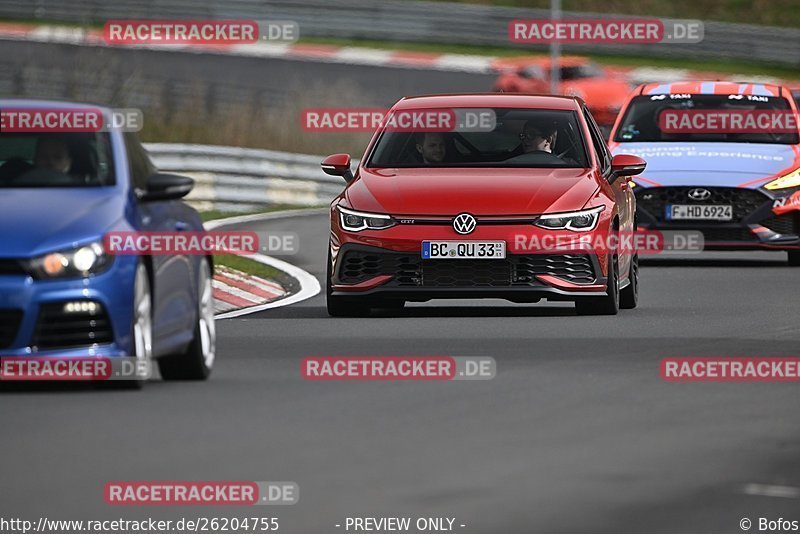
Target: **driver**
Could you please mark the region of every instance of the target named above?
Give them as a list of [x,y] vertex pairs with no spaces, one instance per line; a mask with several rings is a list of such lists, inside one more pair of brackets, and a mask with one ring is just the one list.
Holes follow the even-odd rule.
[[51,136],[45,136],[40,138],[37,144],[34,160],[34,165],[38,169],[52,170],[67,174],[72,166],[72,159],[66,142],[63,138]]
[[445,136],[441,133],[424,133],[419,136],[417,141],[416,148],[417,152],[421,155],[422,159],[425,164],[442,164],[446,156],[446,141]]
[[556,126],[532,119],[526,122],[519,136],[522,142],[523,153],[540,152],[552,153],[555,142],[556,134]]

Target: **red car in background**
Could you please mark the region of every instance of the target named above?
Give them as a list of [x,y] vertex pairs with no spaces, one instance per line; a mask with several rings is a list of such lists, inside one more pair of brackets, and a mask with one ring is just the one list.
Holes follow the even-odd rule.
[[[607,135],[628,95],[632,89],[632,85],[625,80],[621,73],[597,65],[588,58],[579,56],[563,56],[560,61],[560,81],[558,94],[578,97],[585,101],[604,134]],[[550,56],[535,56],[504,59],[495,62],[493,67],[501,72],[492,89],[499,92],[546,94],[551,92],[550,76],[552,63]]]
[[[400,308],[408,301],[461,298],[502,298],[514,302],[536,302],[542,299],[575,301],[578,315],[616,314],[619,308],[634,308],[637,302],[638,266],[634,251],[611,252],[601,244],[606,236],[634,230],[635,200],[625,177],[643,172],[646,162],[635,156],[619,155],[612,158],[593,118],[581,100],[566,97],[500,94],[426,96],[402,99],[390,110],[389,116],[421,110],[492,109],[496,124],[484,131],[432,133],[378,129],[354,173],[350,171],[350,155],[337,153],[323,160],[322,167],[327,174],[342,176],[348,184],[332,203],[327,282],[327,309],[331,316],[364,316],[373,308]],[[529,245],[557,239],[571,241],[586,237],[587,247],[565,251]]]

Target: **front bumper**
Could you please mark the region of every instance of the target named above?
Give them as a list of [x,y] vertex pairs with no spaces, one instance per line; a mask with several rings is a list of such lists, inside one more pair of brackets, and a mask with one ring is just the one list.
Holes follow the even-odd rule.
[[[133,282],[137,258],[130,256],[118,256],[107,271],[92,277],[60,280],[37,280],[25,274],[0,273],[0,317],[4,319],[0,334],[0,357],[48,356],[69,357],[101,356],[106,357],[128,356],[132,355],[131,328],[133,313]],[[92,311],[65,311],[65,305],[70,302],[93,303]]]
[[[703,233],[705,248],[720,250],[747,250],[794,249],[800,247],[800,210],[788,211],[778,214],[773,210],[783,197],[771,196],[761,190],[731,187],[682,186],[678,187],[635,187],[639,228],[661,231],[699,231]],[[668,204],[692,204],[731,205],[733,218],[727,222],[705,221],[670,221],[665,217]],[[706,189],[712,193],[707,201],[692,201],[688,196],[689,191],[697,188]]]
[[[457,236],[449,223],[399,226],[377,231],[343,232],[334,221],[331,237],[331,291],[334,296],[358,295],[419,301],[441,298],[501,298],[517,302],[534,302],[541,299],[556,300],[572,300],[583,297],[605,295],[607,287],[606,267],[607,255],[604,251],[583,249],[566,251],[534,250],[527,245],[533,242],[546,242],[546,237],[553,238],[556,232],[521,223],[506,224],[481,221],[474,232],[466,236]],[[507,250],[506,259],[423,259],[421,253],[423,240],[506,241]],[[585,232],[583,236],[591,236],[594,232]],[[607,222],[601,219],[600,226]]]

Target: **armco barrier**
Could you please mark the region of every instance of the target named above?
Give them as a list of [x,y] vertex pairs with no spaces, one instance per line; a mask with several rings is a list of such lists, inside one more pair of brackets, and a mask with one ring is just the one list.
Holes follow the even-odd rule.
[[[247,211],[268,205],[279,204],[302,207],[325,205],[344,188],[345,183],[342,179],[324,174],[320,167],[323,156],[297,154],[258,149],[204,145],[192,145],[152,143],[145,146],[157,167],[162,171],[184,174],[196,179],[196,185],[186,200],[203,209],[217,209],[225,211]],[[353,161],[353,168],[358,165],[358,161]]]
[[[298,22],[301,36],[306,36],[458,44],[479,44],[497,46],[522,46],[509,43],[507,29],[509,21],[516,19],[541,19],[549,17],[549,10],[480,5],[392,0],[369,1],[365,0],[116,0],[112,2],[96,0],[4,0],[0,4],[0,17],[8,19],[65,21],[83,24],[97,24],[109,19],[131,18],[166,19],[242,18],[264,20],[292,20]],[[600,50],[614,54],[681,58],[692,57],[739,59],[796,66],[800,65],[800,29],[714,22],[706,22],[704,42],[693,44],[627,45],[603,45]],[[567,12],[562,13],[564,18],[600,18],[619,17],[612,14]],[[598,51],[598,47],[591,45],[565,45],[564,50],[577,52]],[[542,46],[526,48],[542,50]]]

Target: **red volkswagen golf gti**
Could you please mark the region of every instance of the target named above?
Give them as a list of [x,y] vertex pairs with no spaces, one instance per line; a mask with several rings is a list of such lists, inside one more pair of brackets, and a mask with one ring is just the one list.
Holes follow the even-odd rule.
[[[344,177],[348,185],[331,203],[331,227],[327,279],[327,309],[331,316],[365,316],[374,308],[399,308],[409,301],[462,298],[502,298],[514,302],[537,302],[542,299],[575,301],[578,314],[616,314],[619,308],[634,308],[637,303],[638,260],[632,248],[607,248],[608,237],[634,231],[635,199],[625,177],[643,172],[645,160],[627,155],[610,156],[597,125],[581,99],[568,97],[501,94],[421,96],[397,101],[371,140],[354,173],[349,154],[331,155],[321,163],[325,173]],[[457,118],[453,120],[411,120],[408,116],[433,113]]]

